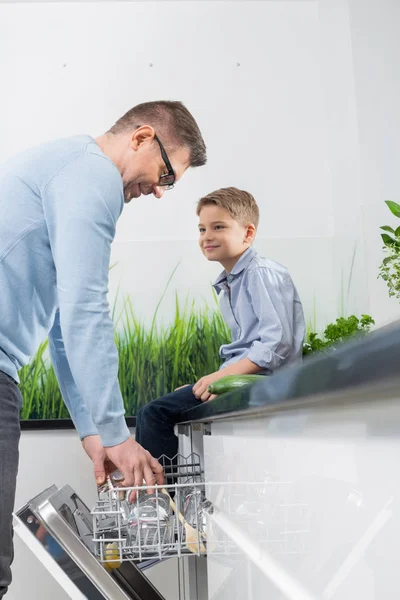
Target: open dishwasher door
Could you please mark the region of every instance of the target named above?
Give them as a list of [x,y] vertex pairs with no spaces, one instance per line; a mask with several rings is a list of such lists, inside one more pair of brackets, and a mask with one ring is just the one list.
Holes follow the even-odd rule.
[[120,567],[109,572],[94,556],[93,525],[91,512],[69,485],[59,489],[55,486],[51,486],[29,502],[14,514],[15,522],[15,531],[34,553],[73,600],[129,600],[165,600],[158,590],[153,586],[143,573],[141,569],[132,562],[122,562]]

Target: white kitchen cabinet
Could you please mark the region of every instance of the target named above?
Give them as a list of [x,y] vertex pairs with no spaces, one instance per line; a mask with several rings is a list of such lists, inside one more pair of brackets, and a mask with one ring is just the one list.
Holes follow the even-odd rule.
[[[211,436],[205,438],[205,473],[208,482],[217,481],[223,477],[232,483],[224,487],[226,495],[235,494],[236,498],[227,503],[225,530],[215,527],[216,539],[225,540],[231,523],[243,534],[242,545],[232,544],[230,556],[208,554],[209,600],[227,600],[233,597],[255,600],[305,599],[365,600],[397,598],[400,582],[397,558],[400,552],[399,504],[400,472],[397,466],[400,453],[400,392],[395,390],[393,395],[365,395],[361,398],[349,397],[322,409],[316,405],[273,416],[213,423]],[[216,501],[217,486],[209,486],[210,499]],[[243,515],[247,512],[254,517],[247,520]],[[252,486],[257,477],[260,483]]]

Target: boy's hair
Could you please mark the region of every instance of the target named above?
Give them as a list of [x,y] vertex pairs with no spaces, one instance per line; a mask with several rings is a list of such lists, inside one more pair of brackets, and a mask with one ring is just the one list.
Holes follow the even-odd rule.
[[253,196],[248,192],[233,187],[229,187],[217,190],[203,197],[198,201],[196,213],[198,217],[201,211],[204,206],[214,204],[226,210],[234,220],[238,221],[242,226],[252,223],[257,229],[259,222],[259,208]]

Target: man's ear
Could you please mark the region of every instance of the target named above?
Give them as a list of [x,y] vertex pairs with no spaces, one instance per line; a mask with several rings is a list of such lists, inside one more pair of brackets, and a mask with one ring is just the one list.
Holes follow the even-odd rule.
[[131,139],[130,144],[132,149],[136,151],[144,143],[152,142],[154,140],[155,132],[154,128],[149,125],[144,125],[134,130]]
[[246,232],[244,242],[250,244],[254,241],[256,233],[256,229],[254,225],[251,223],[247,225],[246,226]]

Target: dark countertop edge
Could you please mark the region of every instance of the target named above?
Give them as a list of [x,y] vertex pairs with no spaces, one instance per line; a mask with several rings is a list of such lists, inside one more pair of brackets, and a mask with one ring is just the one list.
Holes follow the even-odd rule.
[[306,398],[299,398],[273,404],[218,413],[200,418],[180,422],[179,425],[186,425],[200,423],[211,423],[219,421],[228,421],[246,418],[259,418],[267,416],[274,416],[301,409],[317,408],[322,410],[326,409],[354,404],[371,403],[376,402],[377,396],[381,400],[389,399],[399,395],[400,391],[400,377],[388,381],[373,385],[351,387],[327,394],[320,394],[312,395]]
[[377,386],[381,388],[393,380],[398,394],[400,389],[400,320],[369,334],[342,344],[333,351],[305,358],[302,362],[285,367],[272,376],[265,378],[250,386],[222,395],[210,402],[206,402],[187,411],[181,423],[196,422],[209,422],[223,418],[230,418],[235,415],[264,413],[268,410],[276,412],[290,407],[303,405],[311,399],[314,403],[323,401],[327,397],[336,401],[354,389],[362,389],[364,393]]
[[[72,419],[41,419],[21,420],[20,423],[22,431],[43,430],[68,430],[75,429]],[[126,423],[129,428],[134,428],[136,425],[136,417],[126,417]]]

